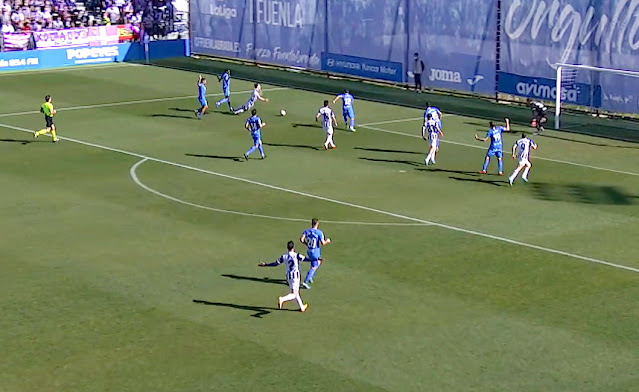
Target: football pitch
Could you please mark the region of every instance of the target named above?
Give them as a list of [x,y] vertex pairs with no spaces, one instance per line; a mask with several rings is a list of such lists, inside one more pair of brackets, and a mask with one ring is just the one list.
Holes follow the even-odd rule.
[[[335,133],[336,150],[323,150],[324,132],[314,121],[317,110],[328,95],[262,84],[269,103],[257,102],[258,113],[268,125],[262,132],[266,160],[255,153],[245,162],[243,154],[253,142],[244,128],[247,113],[236,116],[214,106],[221,90],[215,76],[207,74],[210,112],[199,121],[192,112],[197,106],[197,73],[147,66],[122,64],[0,75],[0,203],[1,207],[0,391],[639,391],[639,307],[639,144],[550,131],[537,138],[529,184],[506,182],[516,163],[505,153],[505,177],[498,176],[495,160],[486,175],[478,175],[488,144],[474,141],[474,134],[485,135],[488,120],[443,113],[443,137],[436,166],[423,166],[427,144],[420,137],[422,110],[356,100],[357,133],[344,131],[339,102],[334,107],[341,127]],[[333,243],[322,249],[326,261],[317,272],[312,289],[300,291],[310,310],[301,314],[293,302],[278,310],[276,297],[288,293],[284,267],[257,268],[259,260],[271,262],[284,252],[287,240],[297,240],[314,216]],[[38,110],[45,94],[52,94],[60,143],[31,134],[45,125]],[[247,100],[253,83],[232,79],[232,102],[237,106]],[[506,150],[529,126],[513,124],[514,132],[503,139]]]

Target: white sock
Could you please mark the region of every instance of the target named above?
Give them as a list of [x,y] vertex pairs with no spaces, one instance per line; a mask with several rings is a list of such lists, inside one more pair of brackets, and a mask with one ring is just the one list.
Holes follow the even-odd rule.
[[297,303],[298,303],[300,310],[303,306],[303,302],[299,294],[300,293],[296,293],[294,294],[293,294]]
[[432,151],[430,151],[426,157],[425,161],[427,164],[431,161],[433,156]]
[[333,134],[331,133],[327,133],[327,135],[325,145],[330,145],[328,146],[334,147],[335,145],[333,141]]
[[522,175],[522,178],[526,180],[526,181],[528,180],[528,176],[530,168],[529,166],[526,166]]

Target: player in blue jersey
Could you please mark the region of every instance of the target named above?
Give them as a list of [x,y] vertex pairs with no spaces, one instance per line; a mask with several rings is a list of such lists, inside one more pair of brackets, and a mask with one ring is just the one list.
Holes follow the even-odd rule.
[[258,148],[260,153],[263,160],[265,156],[261,139],[261,129],[266,126],[266,123],[262,122],[261,118],[257,116],[257,110],[253,109],[251,112],[252,116],[248,118],[245,124],[245,128],[250,132],[253,139],[253,146],[244,154],[244,158],[248,161],[248,156],[252,153]]
[[227,68],[222,75],[218,75],[218,81],[222,83],[222,87],[224,98],[216,102],[216,109],[222,104],[227,103],[230,111],[232,107],[230,101],[230,79],[231,71]]
[[201,119],[202,115],[204,115],[208,108],[208,103],[206,97],[206,85],[207,83],[206,79],[199,75],[197,84],[198,88],[198,99],[201,106],[200,109],[195,110],[196,116]]
[[485,137],[479,137],[475,133],[475,139],[484,142],[490,140],[490,145],[486,155],[482,170],[478,173],[482,174],[486,174],[491,157],[496,156],[498,160],[498,165],[499,175],[503,176],[503,154],[502,149],[503,145],[502,134],[504,132],[510,132],[509,118],[505,118],[505,126],[496,126],[494,122],[489,123],[490,128]]
[[429,152],[424,161],[425,165],[429,165],[430,161],[435,165],[435,157],[438,150],[439,144],[439,138],[444,136],[439,124],[433,117],[432,113],[428,113],[426,116],[426,120],[423,125],[422,130],[422,138],[430,143],[430,147]]
[[261,267],[274,267],[284,263],[287,269],[286,278],[291,291],[288,295],[278,298],[278,308],[282,310],[283,303],[293,300],[297,302],[301,312],[305,312],[308,308],[308,304],[304,304],[299,294],[300,278],[300,272],[299,263],[305,260],[305,257],[294,250],[294,241],[288,241],[287,246],[287,252],[281,255],[276,261],[267,264],[261,261],[257,265]]
[[317,218],[312,218],[312,227],[303,232],[300,238],[300,242],[306,245],[307,249],[307,259],[304,261],[310,261],[311,267],[308,272],[302,285],[305,289],[310,289],[310,283],[313,283],[313,278],[316,271],[319,267],[323,259],[321,257],[320,247],[331,243],[331,238],[325,238],[324,233],[318,228],[319,222]]
[[350,120],[350,124],[348,129],[353,132],[357,132],[354,127],[355,123],[355,117],[353,105],[354,98],[352,94],[348,90],[344,90],[344,93],[338,95],[334,98],[333,103],[334,105],[337,100],[341,99],[342,101],[343,116],[345,125],[349,124],[349,118]]
[[442,126],[442,114],[439,108],[434,106],[431,106],[430,103],[426,102],[426,108],[424,114],[424,121],[426,121],[426,116],[431,113],[433,120],[437,121],[440,128],[441,130]]

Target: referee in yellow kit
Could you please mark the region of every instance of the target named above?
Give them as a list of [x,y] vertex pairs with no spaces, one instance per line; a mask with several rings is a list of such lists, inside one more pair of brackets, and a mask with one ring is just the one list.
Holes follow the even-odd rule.
[[56,113],[52,103],[52,99],[50,95],[45,95],[45,102],[41,105],[40,112],[44,113],[45,121],[45,128],[42,129],[34,133],[34,138],[47,133],[51,133],[53,139],[52,140],[54,143],[60,141],[56,134],[56,130],[55,125],[53,121],[53,117]]

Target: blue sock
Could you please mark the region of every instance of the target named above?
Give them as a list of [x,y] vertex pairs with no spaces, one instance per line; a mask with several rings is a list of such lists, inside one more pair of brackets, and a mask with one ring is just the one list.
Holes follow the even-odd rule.
[[498,164],[499,172],[502,173],[503,171],[503,161],[502,159],[498,159]]
[[317,269],[318,268],[311,267],[308,272],[304,281],[305,283],[309,283],[313,278],[314,275]]
[[253,146],[244,154],[247,156],[249,155],[257,149],[255,148],[257,147]]
[[216,103],[218,106],[224,103],[229,102],[229,98],[225,98],[227,97],[224,98],[220,100]]
[[490,161],[489,158],[486,158],[483,165],[483,169],[481,170],[486,171],[487,171],[488,166]]
[[259,144],[258,147],[260,153],[263,158],[265,156],[263,148],[263,145],[261,144]]

